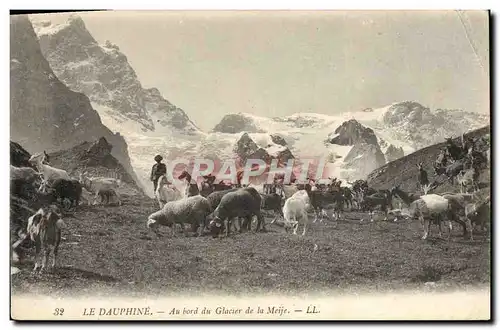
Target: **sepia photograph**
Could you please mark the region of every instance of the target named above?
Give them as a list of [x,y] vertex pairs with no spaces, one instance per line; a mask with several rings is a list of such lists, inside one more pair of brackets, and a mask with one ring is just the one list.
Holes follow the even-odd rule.
[[480,10],[104,10],[10,15],[10,318],[16,321],[55,320],[131,320],[154,321],[195,320],[287,320],[330,321],[390,320],[491,321],[491,190],[490,11]]

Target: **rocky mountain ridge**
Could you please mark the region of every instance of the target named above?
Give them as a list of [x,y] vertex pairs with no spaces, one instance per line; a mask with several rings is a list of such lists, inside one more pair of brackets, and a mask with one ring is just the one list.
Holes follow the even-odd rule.
[[92,141],[104,136],[113,146],[112,154],[124,167],[131,177],[137,181],[137,177],[131,165],[126,142],[121,133],[113,133],[102,123],[98,113],[93,109],[88,98],[83,94],[71,90],[59,80],[42,54],[37,38],[30,21],[27,16],[10,16],[10,85],[11,89],[10,102],[10,124],[11,140],[21,145],[30,153],[36,153],[45,150],[50,153],[70,148],[84,141]]
[[140,82],[135,71],[129,64],[126,56],[121,52],[119,47],[108,40],[102,46],[97,42],[86,28],[84,21],[78,15],[71,15],[65,24],[52,25],[50,21],[41,21],[33,23],[38,36],[42,53],[50,64],[56,76],[73,90],[83,93],[88,96],[92,103],[102,106],[98,111],[104,111],[118,120],[130,119],[140,124],[143,131],[162,131],[166,129],[176,129],[188,134],[198,133],[198,128],[188,117],[185,112],[165,99],[157,88],[144,88]]

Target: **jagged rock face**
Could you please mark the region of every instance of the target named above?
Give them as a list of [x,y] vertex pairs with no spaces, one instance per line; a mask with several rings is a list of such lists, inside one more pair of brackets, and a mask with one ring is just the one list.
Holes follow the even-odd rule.
[[334,131],[337,136],[331,137],[328,141],[333,144],[344,145],[354,145],[360,143],[366,143],[374,145],[378,145],[377,138],[375,134],[372,129],[365,127],[358,122],[354,118],[350,120],[345,122]]
[[395,147],[394,145],[390,144],[385,153],[385,156],[386,162],[390,162],[400,158],[403,157],[404,157],[404,152],[402,147]]
[[490,122],[488,116],[459,110],[446,110],[438,109],[433,111],[416,102],[410,101],[406,101],[392,105],[384,115],[382,120],[384,125],[394,131],[397,138],[403,140],[412,141],[415,149],[422,148],[445,140],[445,138],[462,134],[465,128],[472,129],[476,129]]
[[[245,164],[248,159],[259,159],[264,160],[267,164],[271,163],[272,159],[278,159],[280,163],[286,163],[289,159],[293,159],[295,158],[291,151],[287,148],[280,145],[275,145],[276,146],[270,145],[265,148],[258,146],[249,135],[246,131],[238,140],[233,148],[233,152],[240,158],[241,164]],[[275,147],[279,146],[279,148]]]
[[199,130],[189,119],[183,110],[164,99],[157,88],[144,89],[139,81],[135,72],[128,62],[126,57],[117,46],[108,41],[103,45],[99,45],[86,28],[82,19],[77,16],[71,16],[66,23],[54,26],[49,22],[36,22],[35,27],[43,54],[49,62],[57,77],[72,89],[88,96],[92,102],[107,107],[107,114],[119,118],[127,118],[141,124],[143,131],[153,131],[166,127],[171,127],[182,130],[187,133],[192,133]]
[[103,136],[99,140],[90,145],[90,146],[84,154],[80,156],[80,160],[88,166],[102,165],[109,168],[114,168],[118,166],[115,163],[115,158],[111,154],[112,146]]
[[239,139],[236,143],[235,147],[234,147],[233,151],[239,155],[244,154],[251,154],[255,152],[259,149],[258,145],[254,142],[248,134],[249,133],[244,133]]
[[291,151],[287,148],[284,149],[277,152],[275,157],[273,158],[277,158],[281,163],[285,163],[289,160],[291,159],[295,159],[295,158]]
[[90,146],[87,152],[87,153],[93,157],[97,158],[101,158],[111,153],[112,147],[104,137],[101,137],[101,138]]
[[10,53],[11,57],[10,75],[11,97],[10,101],[11,120],[10,125],[11,139],[20,144],[31,153],[44,151],[50,152],[70,148],[83,141],[92,141],[104,137],[114,146],[113,154],[123,165],[131,176],[137,179],[131,166],[126,143],[120,133],[114,134],[102,124],[98,113],[92,108],[89,100],[84,94],[72,91],[58,79],[42,54],[34,30],[27,16],[12,16],[10,23]]
[[235,134],[233,133],[247,132],[252,133],[263,132],[257,128],[251,119],[241,114],[229,114],[224,116],[220,122],[214,127],[213,132],[228,133]]
[[[380,146],[379,141],[373,130],[362,125],[356,119],[352,119],[343,123],[327,138],[327,143],[348,146],[353,146],[344,159],[341,167],[351,171],[350,176],[352,180],[359,179],[365,179],[367,175],[375,169],[385,164],[386,160]],[[385,145],[387,144],[383,139],[379,139],[381,144]]]
[[266,160],[269,158],[269,154],[262,148],[257,145],[246,132],[238,139],[235,145],[233,151],[240,159],[243,165],[247,160],[247,159],[254,158]]
[[29,160],[31,156],[29,152],[25,150],[22,146],[15,142],[11,141],[10,142],[10,164],[17,167],[33,167],[29,162]]
[[270,136],[273,143],[283,146],[287,146],[287,144],[285,140],[282,136],[275,134],[271,134]]
[[120,188],[122,193],[133,195],[143,195],[143,191],[136,181],[128,172],[124,167],[111,153],[113,146],[107,142],[108,141],[103,136],[99,140],[91,142],[84,142],[74,147],[49,154],[51,161],[51,165],[65,170],[73,176],[78,177],[80,173],[86,172],[88,176],[110,177],[120,179],[123,183]]
[[379,147],[371,144],[365,143],[359,143],[353,146],[353,147],[346,156],[344,160],[343,168],[353,170],[351,177],[353,180],[360,179],[364,179],[374,170],[385,164],[385,158]]
[[27,17],[11,17],[11,71],[11,130],[12,138],[29,149],[38,149],[47,145],[57,147],[67,143],[71,139],[80,139],[87,134],[96,131],[96,123],[101,123],[98,114],[93,110],[85,96],[70,90],[58,80],[40,51],[36,36]]

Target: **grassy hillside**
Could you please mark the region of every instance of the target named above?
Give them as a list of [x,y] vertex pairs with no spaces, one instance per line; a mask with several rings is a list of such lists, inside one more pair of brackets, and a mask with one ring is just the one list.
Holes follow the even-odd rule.
[[[158,238],[146,229],[147,216],[158,209],[157,203],[146,197],[123,194],[123,206],[79,206],[73,215],[66,217],[60,249],[59,268],[52,273],[32,274],[34,252],[32,244],[24,244],[19,251],[22,261],[13,265],[21,270],[12,276],[12,295],[27,293],[55,296],[82,295],[169,295],[178,293],[191,294],[214,292],[237,294],[260,293],[324,293],[333,291],[350,294],[371,291],[390,291],[404,289],[426,291],[490,287],[490,233],[475,233],[473,243],[462,237],[462,229],[455,225],[450,242],[436,238],[436,228],[432,226],[430,239],[421,241],[421,224],[412,220],[369,222],[367,213],[347,212],[342,220],[312,223],[304,237],[285,233],[283,227],[268,224],[267,233],[244,233],[216,240],[210,236],[186,237],[179,233],[173,238],[168,228],[159,228],[165,236]],[[66,153],[52,154],[51,163],[71,170],[79,151],[87,150],[82,146]],[[393,163],[402,167],[417,161],[410,155]],[[432,159],[432,146],[424,155]],[[11,230],[11,242],[16,239],[15,230]],[[378,175],[373,182],[382,182]],[[405,182],[412,182],[409,176]],[[413,172],[413,166],[407,170]]]
[[[367,180],[369,185],[376,189],[389,189],[394,186],[399,184],[402,189],[406,191],[413,192],[419,191],[418,184],[418,175],[419,171],[417,167],[418,163],[422,162],[428,176],[430,182],[436,181],[439,185],[432,192],[438,193],[447,192],[458,192],[460,188],[456,185],[451,185],[446,179],[445,175],[441,175],[440,177],[436,177],[433,169],[433,164],[437,157],[441,148],[445,146],[445,142],[439,144],[433,145],[419,150],[413,153],[389,163],[370,173]],[[481,137],[490,133],[490,125],[466,134],[466,137]],[[480,175],[479,179],[484,187],[489,185],[491,181],[490,176],[490,165]],[[460,137],[453,139],[459,143]]]

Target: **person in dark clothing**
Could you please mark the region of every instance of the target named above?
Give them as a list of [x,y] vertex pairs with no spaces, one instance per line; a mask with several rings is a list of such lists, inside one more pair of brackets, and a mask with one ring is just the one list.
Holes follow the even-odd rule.
[[160,162],[163,160],[163,157],[159,155],[156,155],[154,159],[157,163],[153,165],[151,173],[151,181],[153,181],[154,187],[154,192],[156,192],[158,181],[161,176],[166,174],[166,165]]

